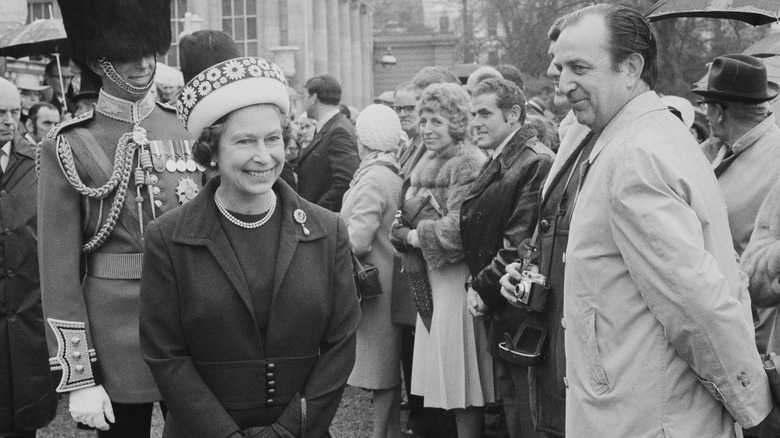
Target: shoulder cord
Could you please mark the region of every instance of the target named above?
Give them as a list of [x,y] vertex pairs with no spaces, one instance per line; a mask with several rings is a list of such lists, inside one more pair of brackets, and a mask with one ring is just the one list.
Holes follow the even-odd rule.
[[131,173],[133,156],[137,145],[132,139],[132,132],[121,135],[116,150],[112,175],[104,185],[98,188],[91,188],[84,185],[77,172],[70,146],[62,136],[57,136],[57,155],[60,166],[68,181],[77,192],[89,198],[103,200],[115,189],[117,189],[109,214],[97,233],[86,243],[82,247],[83,254],[88,254],[96,250],[105,243],[105,241],[113,230],[123,206],[127,188]]

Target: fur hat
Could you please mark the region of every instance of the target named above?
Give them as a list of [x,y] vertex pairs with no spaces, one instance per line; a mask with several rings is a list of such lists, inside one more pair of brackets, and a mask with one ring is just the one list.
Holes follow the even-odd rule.
[[185,84],[187,83],[194,77],[203,71],[217,63],[242,56],[236,44],[232,38],[224,32],[216,30],[201,30],[186,35],[181,38],[179,42],[179,60]]
[[279,107],[283,114],[288,114],[290,105],[286,79],[281,69],[275,64],[265,59],[254,57],[242,57],[221,62],[206,69],[190,80],[180,93],[177,100],[176,107],[179,119],[191,135],[197,138],[201,135],[203,129],[210,126],[220,118],[238,109],[257,104],[273,104]]
[[357,119],[356,126],[356,133],[359,141],[369,149],[377,151],[393,152],[397,150],[403,131],[398,117],[394,110],[383,104],[372,104],[361,111]]
[[58,0],[68,39],[69,51],[73,60],[84,69],[88,61],[104,57],[110,61],[125,61],[134,60],[154,54],[163,54],[167,52],[171,44],[170,0]]

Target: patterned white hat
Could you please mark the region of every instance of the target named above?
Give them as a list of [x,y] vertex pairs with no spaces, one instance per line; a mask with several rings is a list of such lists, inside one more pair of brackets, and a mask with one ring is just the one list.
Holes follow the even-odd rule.
[[398,116],[389,106],[382,104],[371,104],[359,113],[356,123],[356,133],[361,143],[373,150],[391,152],[398,149],[403,132]]
[[273,104],[279,107],[284,114],[288,113],[290,105],[286,79],[281,69],[270,61],[255,57],[242,57],[223,61],[205,70],[193,78],[180,92],[176,105],[178,117],[190,134],[197,138],[205,127],[209,127],[221,117],[237,109],[256,104]]

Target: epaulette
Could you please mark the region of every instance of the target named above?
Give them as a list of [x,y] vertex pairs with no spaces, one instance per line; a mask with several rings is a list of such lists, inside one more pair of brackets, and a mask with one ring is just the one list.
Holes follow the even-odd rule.
[[92,119],[94,115],[94,110],[91,110],[84,113],[69,120],[62,122],[58,124],[48,132],[44,138],[53,139],[58,135],[61,131],[69,129],[70,127],[79,125],[84,123]]
[[176,108],[170,104],[158,101],[156,101],[157,106],[166,111],[171,112],[175,114],[176,112]]

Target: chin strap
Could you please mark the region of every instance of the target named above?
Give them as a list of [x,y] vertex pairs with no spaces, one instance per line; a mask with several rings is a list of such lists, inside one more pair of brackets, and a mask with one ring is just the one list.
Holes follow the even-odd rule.
[[98,58],[98,62],[109,79],[117,86],[131,94],[138,95],[143,95],[147,93],[154,83],[154,79],[156,71],[157,62],[157,58],[155,54],[155,69],[147,84],[142,87],[135,87],[126,82],[115,70],[113,64],[104,57]]

